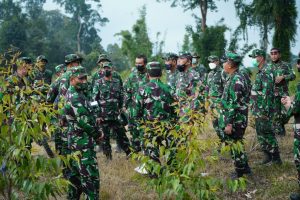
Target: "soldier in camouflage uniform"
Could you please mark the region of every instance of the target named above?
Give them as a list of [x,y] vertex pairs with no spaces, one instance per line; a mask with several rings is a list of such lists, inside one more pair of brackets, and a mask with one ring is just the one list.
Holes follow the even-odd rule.
[[226,56],[227,60],[223,65],[224,71],[230,76],[225,86],[221,102],[221,108],[219,121],[219,125],[223,133],[224,140],[226,144],[230,145],[231,153],[232,157],[234,161],[235,171],[232,178],[241,177],[245,174],[251,173],[251,170],[248,164],[247,156],[244,149],[243,140],[244,133],[247,126],[248,116],[248,107],[250,92],[250,88],[249,88],[243,75],[239,71],[239,65],[241,62],[241,58],[237,53],[228,52]]
[[105,62],[107,63],[103,63],[104,77],[95,81],[93,88],[92,100],[98,102],[99,110],[97,114],[97,120],[104,134],[104,138],[102,146],[104,154],[106,155],[107,159],[112,160],[112,152],[110,142],[110,137],[113,132],[116,136],[117,143],[120,144],[121,149],[123,149],[128,156],[130,154],[129,141],[126,135],[126,131],[124,126],[119,122],[118,117],[122,111],[123,106],[124,94],[122,82],[120,82],[118,78],[113,78],[112,71],[113,73],[113,65],[109,62]]
[[288,88],[289,82],[290,81],[294,80],[296,78],[295,74],[293,70],[289,64],[281,60],[281,56],[280,51],[278,48],[272,48],[270,54],[272,62],[271,67],[275,80],[274,92],[275,96],[275,113],[274,126],[275,134],[279,135],[284,136],[286,132],[285,129],[284,124],[287,123],[287,119],[284,114],[284,109],[281,103],[281,98],[287,96],[289,96]]
[[[39,84],[46,84],[50,85],[51,84],[52,76],[52,72],[50,70],[46,69],[48,61],[44,55],[41,55],[36,58],[36,63],[35,65],[36,67],[32,72],[33,77],[35,84],[41,85]],[[36,83],[39,82],[41,83]]]
[[169,53],[164,56],[164,57],[166,69],[166,78],[167,84],[171,87],[172,91],[172,93],[175,93],[176,85],[176,79],[178,71],[176,69],[178,56],[176,54],[172,53]]
[[179,57],[178,61],[177,62],[177,68],[178,72],[176,80],[177,80],[176,85],[175,98],[179,102],[180,110],[180,116],[184,116],[189,110],[189,109],[198,110],[203,104],[204,106],[204,99],[205,101],[204,94],[201,93],[206,89],[200,80],[199,82],[200,78],[198,72],[197,72],[191,67],[192,65],[192,57],[190,53],[182,53]]
[[149,81],[148,79],[146,67],[147,62],[147,58],[143,55],[139,55],[138,57],[137,55],[135,62],[135,66],[136,70],[133,70],[130,74],[127,80],[124,85],[125,94],[125,98],[124,105],[127,110],[129,119],[128,128],[128,129],[132,136],[132,141],[131,141],[133,149],[136,151],[140,151],[141,150],[140,143],[140,137],[141,139],[143,133],[139,130],[138,124],[135,120],[134,117],[135,109],[135,100],[139,87],[140,87]]
[[266,54],[263,50],[255,49],[249,56],[254,59],[254,65],[258,68],[258,72],[254,83],[252,87],[251,94],[251,111],[255,118],[255,124],[257,136],[258,141],[264,153],[265,157],[261,164],[266,164],[271,162],[281,164],[282,162],[280,158],[278,143],[273,129],[274,98],[274,94],[273,90],[274,86],[274,78],[272,73],[270,69],[265,60]]
[[221,130],[219,129],[218,120],[220,112],[220,106],[221,98],[223,93],[224,87],[226,83],[223,77],[224,72],[221,66],[220,65],[220,61],[218,57],[214,55],[208,56],[209,66],[211,70],[208,74],[206,88],[207,98],[209,102],[211,115],[212,117],[212,123],[215,130],[221,141],[223,141],[222,135],[221,134]]
[[[299,189],[300,187],[300,82],[298,82],[297,87],[296,95],[295,95],[294,99],[288,96],[281,99],[282,104],[284,105],[286,110],[286,114],[288,118],[292,116],[294,116],[294,141],[293,148],[294,160],[298,174],[298,179]],[[296,192],[298,193],[293,193],[290,195],[290,199],[293,200],[300,200],[300,192]],[[297,60],[297,69],[299,73],[300,71],[300,55],[299,53],[299,57]]]
[[[168,121],[172,121],[175,117],[175,112],[172,106],[174,100],[171,94],[171,88],[160,80],[162,74],[161,65],[157,62],[151,62],[147,64],[147,69],[149,76],[149,82],[140,87],[136,99],[136,112],[133,114],[137,121],[142,121],[146,123],[145,125],[151,129],[149,130],[153,130],[156,122]],[[145,149],[145,153],[152,159],[159,162],[159,146],[163,145],[163,139],[168,147],[169,141],[165,137],[161,136],[157,137],[153,131],[149,131],[145,136],[144,134],[144,140],[148,140],[151,141],[151,144],[146,144]],[[153,142],[154,137],[156,141]]]
[[83,192],[87,197],[87,199],[94,200],[99,200],[99,185],[100,187],[99,171],[97,162],[96,153],[94,150],[96,143],[95,141],[102,137],[102,136],[96,127],[95,115],[92,110],[89,100],[85,94],[85,91],[87,87],[87,75],[84,68],[79,66],[69,69],[70,85],[65,96],[66,98],[65,104],[63,109],[67,119],[68,127],[67,135],[68,137],[68,147],[71,153],[79,151],[81,154],[79,157],[79,163],[75,160],[71,160],[71,173],[68,179],[73,184],[69,186],[68,199],[80,199],[80,196]]
[[200,80],[201,80],[201,82],[205,83],[206,81],[208,71],[207,71],[206,67],[202,64],[200,62],[200,56],[199,56],[195,53],[194,52],[192,59],[192,69],[193,67],[195,71],[198,72]]
[[66,70],[66,68],[65,64],[59,64],[61,65],[57,65],[55,68],[55,73],[57,78],[61,76]]

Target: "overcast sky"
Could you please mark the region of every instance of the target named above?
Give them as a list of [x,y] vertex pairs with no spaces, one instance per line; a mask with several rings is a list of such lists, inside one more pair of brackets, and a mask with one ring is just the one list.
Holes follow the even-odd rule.
[[[194,25],[195,21],[191,14],[194,13],[200,16],[200,9],[193,12],[189,11],[183,13],[183,9],[179,7],[175,8],[170,8],[170,2],[157,3],[156,0],[101,0],[102,8],[100,11],[101,15],[108,18],[109,22],[105,26],[100,28],[101,30],[99,34],[102,39],[102,45],[105,49],[108,44],[115,43],[120,44],[120,38],[113,36],[122,30],[132,30],[133,25],[139,17],[139,9],[145,4],[147,8],[147,15],[146,17],[149,34],[152,42],[156,42],[156,33],[161,31],[161,39],[165,38],[165,46],[164,51],[177,53],[180,50],[185,32],[185,25]],[[235,9],[232,0],[226,2],[222,1],[216,1],[218,12],[208,12],[207,19],[207,26],[214,25],[222,18],[226,19],[223,23],[233,30],[231,31],[227,31],[226,34],[227,43],[229,43],[230,35],[238,25],[239,20],[235,13]],[[300,50],[300,33],[299,16],[297,21],[298,27],[297,32],[296,41],[291,50],[293,54],[297,54]],[[259,43],[259,30],[256,28],[252,28],[249,32],[249,43]],[[45,9],[50,10],[60,8],[55,4],[53,4],[51,0],[48,0],[45,5]],[[297,10],[299,15],[300,1],[297,0]],[[272,36],[270,35],[270,41],[272,41]]]

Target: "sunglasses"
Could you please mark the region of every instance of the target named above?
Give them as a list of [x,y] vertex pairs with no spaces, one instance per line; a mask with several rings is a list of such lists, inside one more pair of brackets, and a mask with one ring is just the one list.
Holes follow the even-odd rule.
[[275,52],[270,52],[271,55],[277,55],[278,53],[278,51],[273,51]]

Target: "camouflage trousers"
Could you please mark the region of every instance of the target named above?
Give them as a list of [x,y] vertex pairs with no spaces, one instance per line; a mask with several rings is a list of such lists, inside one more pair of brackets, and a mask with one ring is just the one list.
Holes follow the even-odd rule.
[[298,183],[300,187],[300,124],[296,123],[294,125],[294,144],[293,148],[294,160],[298,174]]
[[210,107],[211,118],[213,127],[215,131],[217,134],[217,135],[221,141],[222,143],[224,139],[223,133],[222,135],[222,130],[220,129],[219,122],[219,116],[220,110],[218,108],[214,107]]
[[129,140],[126,135],[126,131],[123,125],[122,125],[117,121],[114,120],[110,121],[104,121],[101,125],[102,130],[104,134],[104,138],[102,142],[102,146],[104,154],[109,158],[111,159],[112,151],[110,141],[111,136],[114,135],[116,136],[116,142],[127,155],[130,153],[130,145]]
[[255,120],[255,124],[258,141],[261,147],[261,149],[265,152],[273,154],[277,152],[279,152],[279,148],[277,140],[274,133],[273,127],[272,120],[265,118],[256,118]]
[[230,148],[231,156],[234,162],[235,170],[238,173],[242,173],[249,169],[248,160],[248,158],[245,152],[245,149],[243,141],[243,137],[246,129],[239,126],[233,126],[232,134],[230,135],[224,134],[224,140],[225,144],[230,146]]
[[129,118],[128,129],[128,130],[130,133],[132,137],[131,139],[131,143],[133,150],[137,152],[141,151],[141,141],[142,135],[143,135],[141,130],[139,129],[138,124],[134,118]]
[[274,115],[273,126],[275,134],[282,135],[283,137],[286,133],[285,127],[284,126],[287,122],[288,121],[286,115],[283,113],[285,113],[285,109],[281,102],[281,96],[277,96],[275,97],[274,106]]
[[96,155],[96,153],[93,148],[90,148],[86,149],[82,149],[80,150],[81,154],[79,158],[79,162],[78,162],[74,160],[71,161],[71,173],[69,177],[69,181],[70,181],[72,185],[69,185],[68,194],[68,200],[79,200],[82,193],[84,193],[86,196],[88,200],[98,200],[99,198],[99,191],[100,185],[99,170]]

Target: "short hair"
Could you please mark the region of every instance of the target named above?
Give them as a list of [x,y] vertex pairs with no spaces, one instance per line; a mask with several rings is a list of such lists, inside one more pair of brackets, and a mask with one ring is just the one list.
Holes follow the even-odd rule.
[[280,53],[281,52],[279,48],[275,47],[273,47],[273,49],[272,47],[270,51],[276,50],[277,51]]
[[147,63],[147,57],[145,55],[141,54],[137,56],[136,57],[136,58],[141,59],[143,59],[145,66]]
[[162,70],[160,69],[152,69],[147,71],[149,72],[148,73],[150,77],[161,77],[162,75]]

